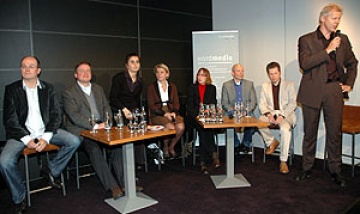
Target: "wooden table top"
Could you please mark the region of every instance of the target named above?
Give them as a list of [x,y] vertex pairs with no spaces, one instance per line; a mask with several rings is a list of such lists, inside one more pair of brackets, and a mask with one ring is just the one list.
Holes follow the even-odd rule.
[[242,117],[240,121],[240,123],[235,123],[235,122],[234,118],[230,119],[228,116],[224,116],[223,119],[223,123],[210,123],[200,122],[198,121],[201,126],[206,129],[207,128],[234,128],[249,127],[253,127],[264,128],[269,126],[271,124],[268,122],[264,122],[259,120],[259,119],[252,117]]
[[90,130],[84,130],[81,132],[81,136],[103,143],[110,146],[115,145],[130,143],[135,141],[139,141],[154,138],[171,135],[175,134],[177,132],[174,130],[170,130],[166,128],[159,130],[154,131],[150,130],[148,130],[144,133],[131,134],[129,129],[126,126],[122,129],[111,128],[110,133],[107,133],[106,130],[102,129],[97,130],[97,133],[90,133]]

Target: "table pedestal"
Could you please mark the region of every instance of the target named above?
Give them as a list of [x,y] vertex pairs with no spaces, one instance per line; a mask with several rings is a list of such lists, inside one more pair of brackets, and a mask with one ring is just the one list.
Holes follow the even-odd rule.
[[226,133],[226,175],[217,175],[211,176],[211,178],[216,188],[216,189],[231,188],[246,187],[250,187],[251,185],[242,174],[234,174],[234,128],[227,128]]
[[123,165],[124,171],[125,187],[126,193],[125,191],[125,196],[115,201],[113,198],[106,199],[105,202],[121,213],[128,213],[144,208],[157,204],[158,202],[150,197],[142,193],[136,193],[135,169],[134,153],[133,144],[129,143],[124,145],[123,146],[122,150],[123,154]]

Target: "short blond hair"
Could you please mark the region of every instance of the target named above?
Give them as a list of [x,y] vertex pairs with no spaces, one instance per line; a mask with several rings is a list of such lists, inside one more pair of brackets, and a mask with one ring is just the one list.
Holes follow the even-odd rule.
[[154,70],[154,74],[156,74],[158,68],[161,68],[165,70],[165,71],[168,75],[169,76],[170,76],[170,72],[169,68],[166,64],[162,63],[158,63],[160,64],[155,65]]
[[331,4],[326,5],[321,11],[319,15],[319,24],[321,24],[321,17],[325,17],[330,16],[328,15],[332,12],[338,12],[343,13],[343,10],[341,6],[337,4],[333,3],[329,3]]

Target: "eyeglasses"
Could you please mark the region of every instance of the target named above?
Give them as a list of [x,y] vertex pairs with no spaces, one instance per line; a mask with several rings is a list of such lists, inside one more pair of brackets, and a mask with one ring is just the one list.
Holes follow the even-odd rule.
[[205,73],[198,73],[197,76],[202,76],[206,77],[208,75]]
[[34,65],[29,65],[31,66],[21,66],[21,69],[35,69],[38,67]]

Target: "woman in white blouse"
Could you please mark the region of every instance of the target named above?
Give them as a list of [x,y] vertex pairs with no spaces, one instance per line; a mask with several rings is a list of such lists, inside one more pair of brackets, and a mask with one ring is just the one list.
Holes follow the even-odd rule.
[[149,116],[151,124],[162,125],[169,129],[175,129],[176,133],[175,137],[171,139],[165,139],[164,142],[163,153],[165,158],[173,158],[177,157],[174,147],[181,137],[185,129],[184,119],[179,115],[180,105],[178,93],[176,86],[172,83],[168,81],[170,75],[170,71],[167,65],[160,63],[155,66],[154,71],[157,80],[148,86],[147,95],[147,101],[149,109]]

